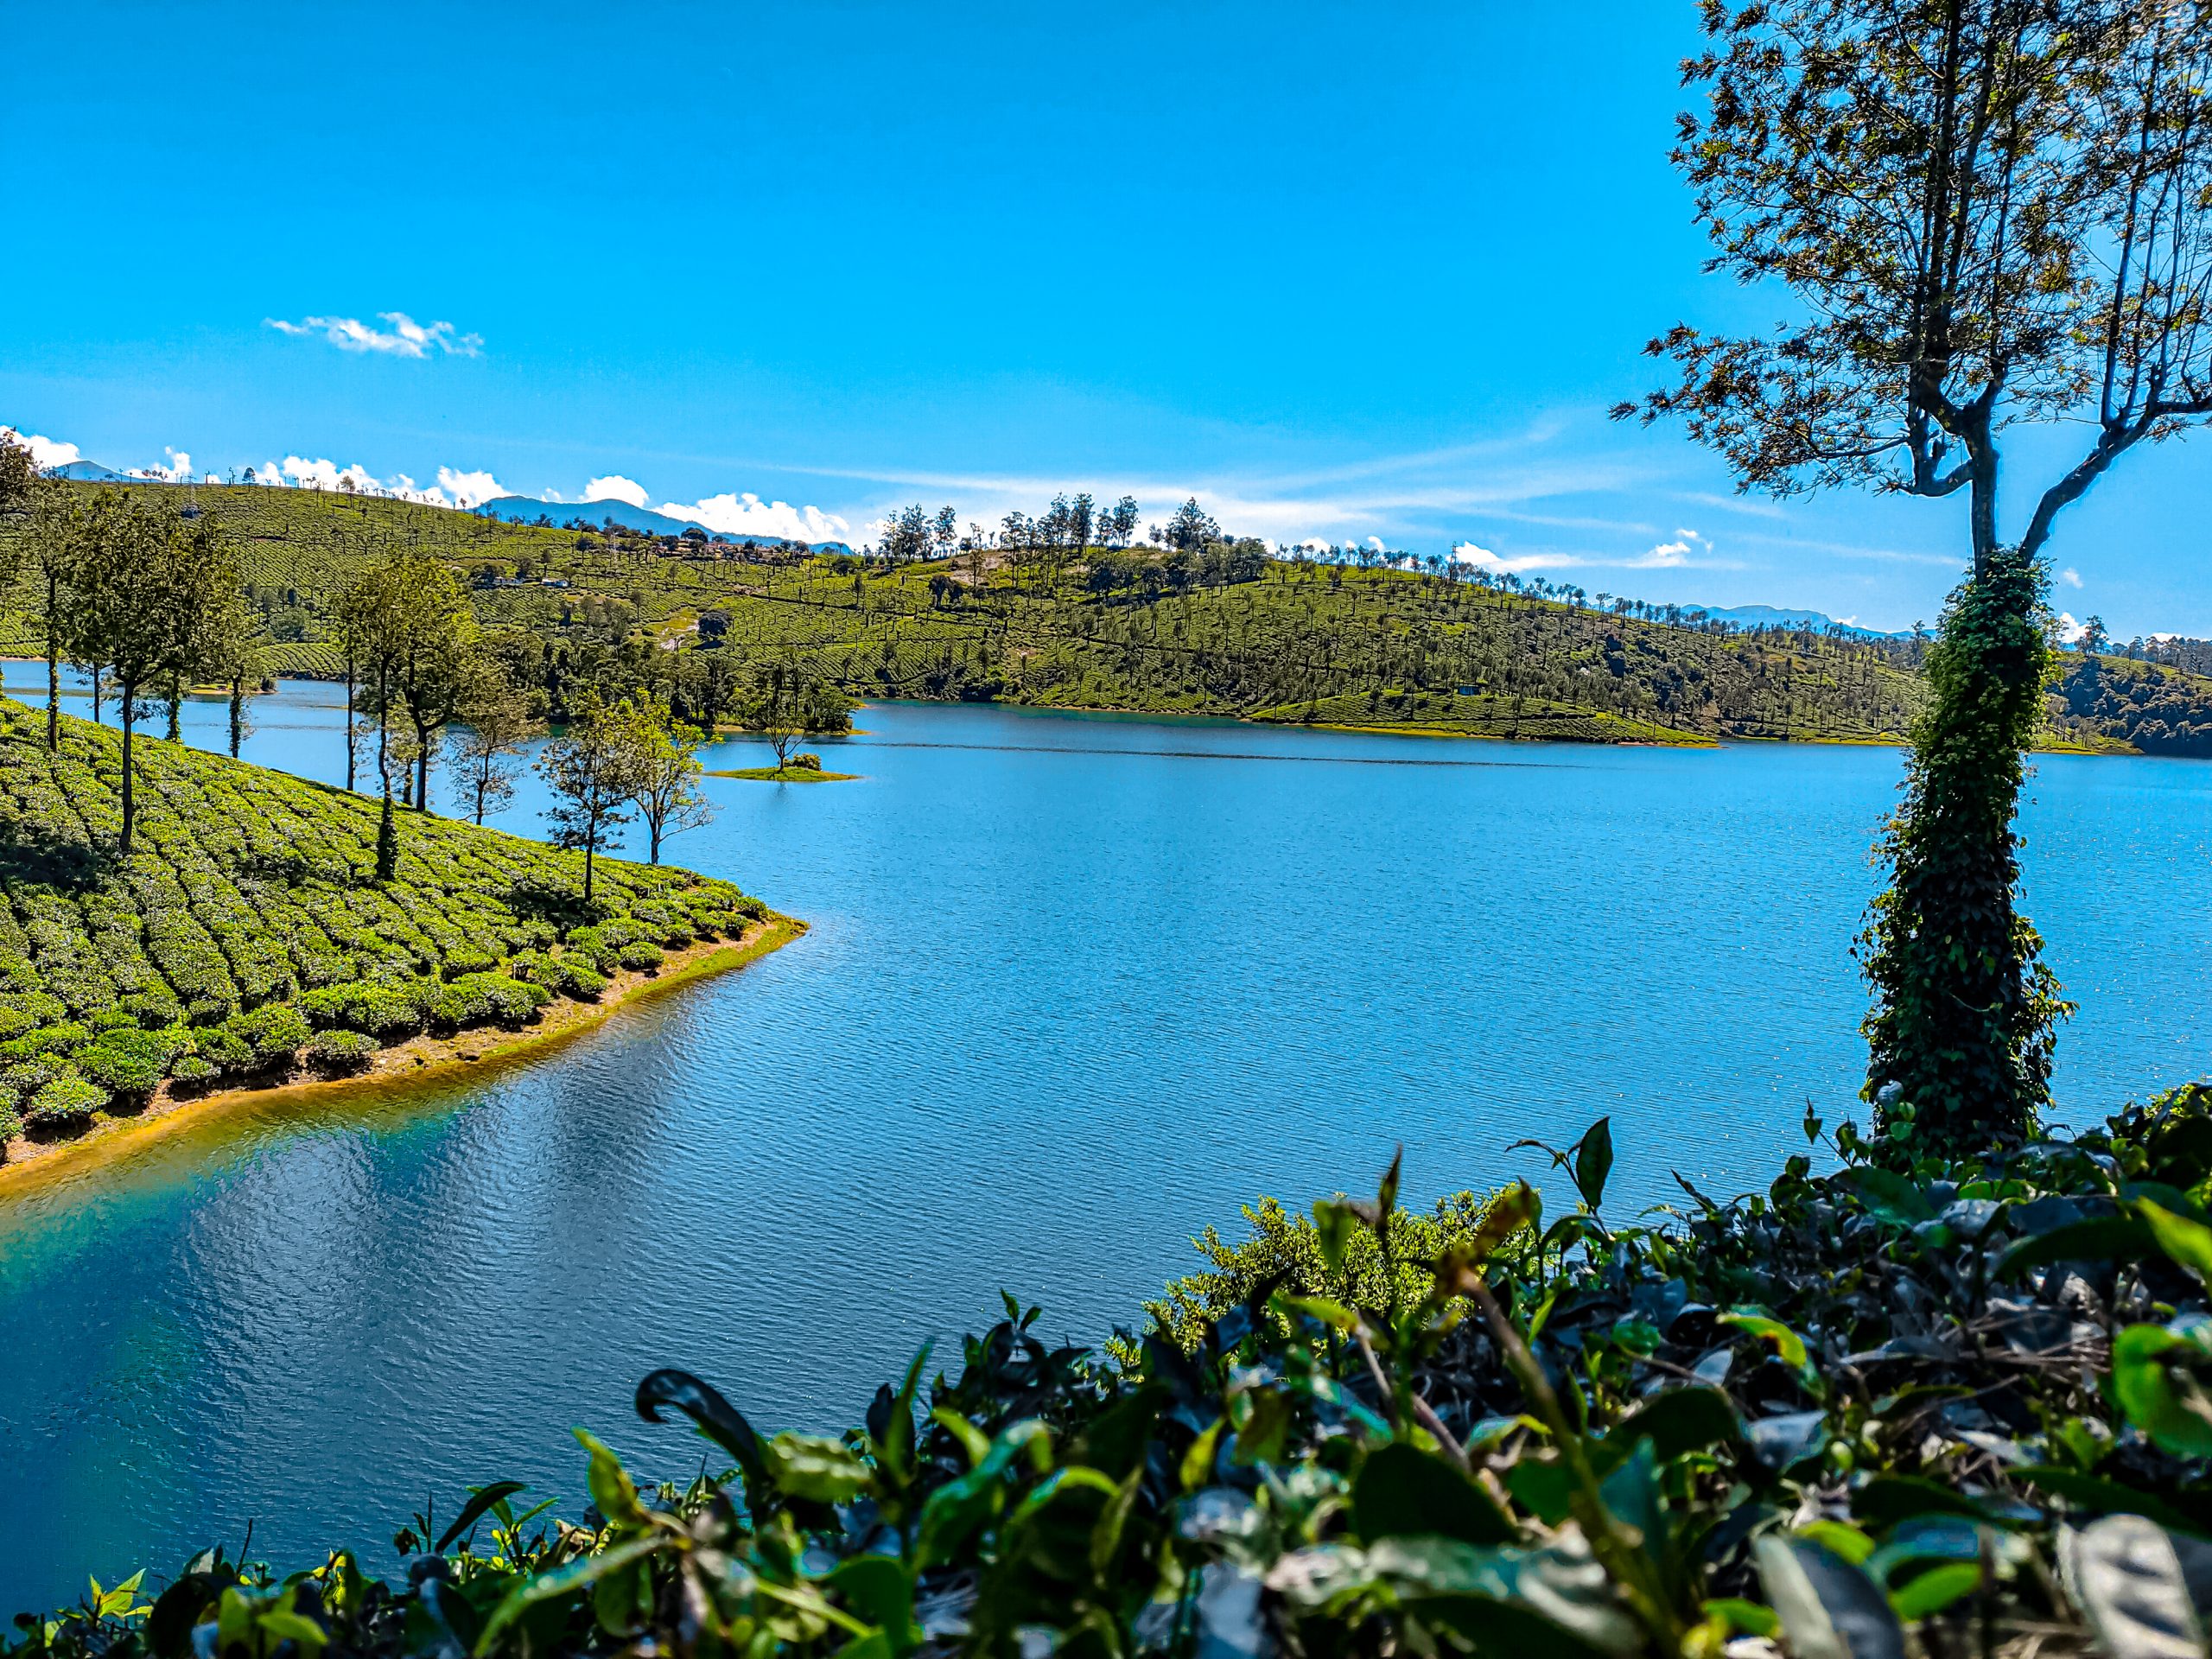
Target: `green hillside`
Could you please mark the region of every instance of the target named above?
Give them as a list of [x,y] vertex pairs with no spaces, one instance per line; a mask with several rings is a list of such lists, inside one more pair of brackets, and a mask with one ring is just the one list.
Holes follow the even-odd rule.
[[[1898,741],[1921,702],[1920,643],[1777,628],[1737,631],[1674,608],[1556,588],[1537,594],[1421,571],[1260,558],[1247,542],[1185,554],[1141,549],[1047,561],[993,552],[889,569],[858,559],[721,550],[632,534],[511,524],[412,503],[289,489],[199,486],[193,504],[238,545],[272,671],[338,677],[344,663],[332,639],[334,601],[353,571],[390,551],[420,548],[454,563],[510,672],[557,715],[583,685],[617,696],[651,683],[683,719],[720,719],[748,676],[768,663],[797,663],[857,696],[980,701],[1581,741]],[[2052,741],[2069,747],[2212,754],[2212,679],[2124,658],[2071,656],[2050,703]],[[0,599],[0,651],[41,647],[36,595],[27,580]]]
[[199,1090],[243,1078],[359,1069],[379,1046],[418,1033],[531,1023],[554,998],[596,999],[614,971],[657,967],[665,949],[738,934],[766,909],[728,883],[601,857],[593,907],[581,904],[581,855],[455,822],[404,813],[397,880],[373,882],[378,801],[172,744],[138,740],[138,849],[117,858],[120,743],[111,730],[67,718],[58,753],[43,744],[44,715],[0,699],[0,1144],[20,1132],[50,1139],[143,1106],[161,1084]]

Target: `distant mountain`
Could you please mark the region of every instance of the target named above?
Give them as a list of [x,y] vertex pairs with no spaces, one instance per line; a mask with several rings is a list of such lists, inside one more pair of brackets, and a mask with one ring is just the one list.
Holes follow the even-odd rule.
[[1905,637],[1906,631],[1886,632],[1838,621],[1820,612],[1800,609],[1783,609],[1759,605],[1726,607],[1684,606],[1685,610],[1702,610],[1707,616],[1745,628],[1774,627],[1811,630],[1821,632],[1833,628],[1853,636],[1878,639]]
[[92,461],[79,460],[52,470],[52,475],[77,481],[114,482],[118,483],[132,481],[121,473]]
[[[519,496],[495,498],[471,510],[476,513],[513,523],[533,524],[542,514],[559,526],[577,519],[595,527],[611,519],[614,524],[645,534],[676,537],[690,529],[701,529],[711,540],[730,545],[777,546],[787,539],[769,536],[731,533],[710,529],[690,521],[616,499],[603,499],[582,503],[552,502]],[[837,541],[817,543],[797,543],[823,553],[850,552],[849,546]]]

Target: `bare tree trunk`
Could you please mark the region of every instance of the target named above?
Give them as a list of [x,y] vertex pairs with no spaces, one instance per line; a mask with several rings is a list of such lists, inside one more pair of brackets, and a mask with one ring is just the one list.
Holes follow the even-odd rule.
[[57,574],[48,573],[46,612],[47,657],[48,701],[47,724],[47,739],[49,750],[58,749],[60,731],[59,706],[60,690],[59,666],[60,650],[56,633],[59,579]]
[[238,759],[242,741],[244,717],[243,676],[234,676],[230,683],[229,715],[229,753],[233,760]]
[[127,684],[121,697],[122,754],[122,771],[120,791],[121,819],[120,850],[126,857],[132,850],[134,826],[133,756],[134,699]]

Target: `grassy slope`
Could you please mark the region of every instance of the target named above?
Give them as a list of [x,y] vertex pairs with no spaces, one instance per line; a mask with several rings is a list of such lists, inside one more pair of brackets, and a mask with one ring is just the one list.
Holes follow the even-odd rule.
[[[474,598],[485,624],[535,633],[583,676],[634,674],[649,642],[686,648],[658,668],[690,663],[699,614],[714,608],[729,616],[728,643],[741,660],[802,652],[830,665],[857,696],[972,699],[1490,735],[1682,742],[1713,737],[1894,742],[1904,734],[1923,693],[1907,648],[1786,632],[1729,636],[1485,592],[1402,572],[1271,568],[1262,581],[1155,599],[1031,594],[995,572],[982,592],[944,605],[930,590],[943,565],[858,577],[816,560],[794,568],[664,557],[644,540],[580,551],[575,532],[506,524],[442,509],[294,490],[200,487],[196,502],[245,548],[247,575],[266,602],[302,605],[313,625],[350,568],[384,548],[419,545],[470,569],[557,574],[570,588],[478,588]],[[2212,753],[2212,680],[2107,657],[2104,673],[2075,658],[2052,703],[2054,746]],[[35,649],[38,633],[28,586],[0,602],[0,651]],[[270,650],[278,672],[336,674],[336,652],[315,638]],[[614,626],[594,626],[592,613],[607,600],[622,607]]]
[[616,860],[600,861],[594,912],[581,906],[581,856],[457,822],[402,813],[398,878],[381,888],[372,879],[378,807],[375,800],[162,741],[139,741],[139,847],[127,861],[115,856],[121,744],[111,730],[68,718],[58,754],[43,746],[43,715],[3,699],[0,705],[0,1133],[58,1135],[85,1128],[99,1110],[130,1109],[167,1076],[180,1085],[288,1069],[303,1044],[309,1064],[335,1071],[359,1063],[361,1051],[423,1031],[527,1023],[554,995],[594,997],[607,972],[654,963],[661,949],[737,933],[763,908],[729,884]]

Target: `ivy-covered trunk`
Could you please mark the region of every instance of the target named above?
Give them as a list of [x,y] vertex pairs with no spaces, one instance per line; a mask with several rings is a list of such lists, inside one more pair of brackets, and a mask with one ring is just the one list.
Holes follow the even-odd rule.
[[1931,699],[1915,726],[1903,804],[1887,826],[1879,849],[1891,867],[1892,884],[1875,899],[1858,950],[1874,1000],[1863,1029],[1870,1046],[1867,1094],[1878,1105],[1878,1124],[1895,1142],[1931,1148],[1966,1147],[2029,1133],[2048,1100],[2055,1023],[2067,1011],[2032,924],[2014,908],[2020,842],[2013,826],[2027,747],[2037,728],[2052,657],[2043,624],[2043,577],[2033,559],[2015,550],[1998,549],[1951,597],[1926,664]]

